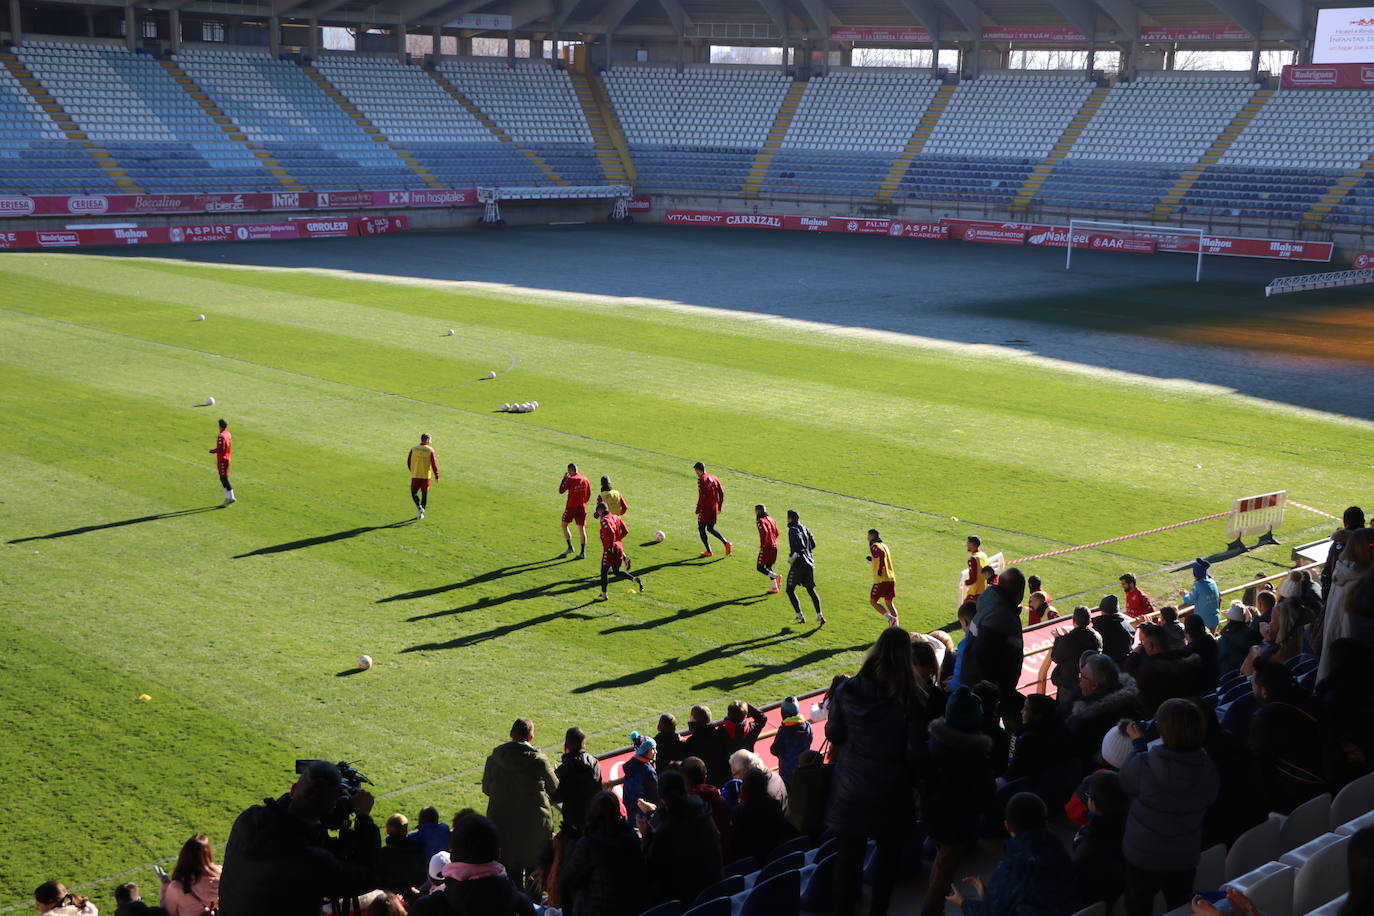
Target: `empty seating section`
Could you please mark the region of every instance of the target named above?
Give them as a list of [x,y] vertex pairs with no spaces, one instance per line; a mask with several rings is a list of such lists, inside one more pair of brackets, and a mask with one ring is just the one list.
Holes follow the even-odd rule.
[[666,68],[620,67],[608,71],[604,78],[637,168],[639,184],[647,189],[680,190],[736,190],[741,187],[756,156],[763,145],[790,84],[790,78],[773,69],[725,68],[693,68],[681,73]]
[[1113,87],[1065,157],[1039,188],[1035,201],[1052,206],[1123,211],[1127,213],[1149,213],[1185,170],[1194,166],[1255,93],[1255,87],[1246,76],[1232,74],[1172,73],[1165,75],[1148,74]]
[[1374,175],[1367,175],[1360,178],[1357,183],[1340,203],[1336,204],[1327,219],[1347,223],[1363,223],[1374,222]]
[[[542,61],[518,62],[510,68],[504,60],[480,60],[460,58],[441,60],[439,71],[519,146],[531,150],[564,179],[573,184],[604,183],[606,178],[595,156],[592,135],[568,73]],[[547,178],[540,173],[540,182],[547,182]]]
[[17,49],[15,53],[91,141],[112,154],[131,180],[147,192],[198,190],[237,191],[271,187],[276,180],[244,144],[230,139],[153,58],[127,51],[123,45],[69,44],[53,42],[31,42]]
[[960,83],[921,151],[901,181],[896,198],[954,199],[996,205],[1009,205],[1031,172],[1049,153],[1095,87],[1080,74],[1022,74],[996,73]]
[[80,193],[93,190],[113,190],[112,180],[79,145],[65,138],[63,133],[27,90],[7,69],[0,68],[0,190],[24,193]]
[[387,188],[416,187],[423,182],[386,143],[377,142],[293,62],[271,58],[264,53],[188,50],[177,57],[180,67],[202,87],[251,142],[270,153],[291,175],[307,187],[325,189]]
[[805,195],[828,194],[872,194],[887,174],[894,157],[904,149],[914,128],[926,111],[940,83],[925,73],[853,70],[839,70],[810,81],[762,186],[775,193]]
[[525,185],[548,183],[548,177],[510,143],[504,143],[422,68],[401,64],[394,56],[374,57],[346,54],[328,54],[314,62],[318,71],[349,99],[370,122],[407,151],[441,182],[454,188],[487,183]]

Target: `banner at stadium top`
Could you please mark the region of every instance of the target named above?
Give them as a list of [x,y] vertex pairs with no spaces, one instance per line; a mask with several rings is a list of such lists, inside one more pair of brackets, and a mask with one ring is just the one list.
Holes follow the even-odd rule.
[[1374,88],[1374,64],[1308,64],[1304,65],[1287,65],[1283,67],[1281,86],[1286,89],[1351,89]]
[[223,242],[365,236],[407,231],[408,219],[403,215],[352,217],[309,217],[270,223],[213,223],[151,227],[0,231],[0,250],[39,248],[68,248],[94,246],[213,242]]
[[[1219,24],[1191,26],[1142,26],[1138,37],[1143,41],[1195,42],[1249,41],[1253,39],[1248,32],[1234,25]],[[932,42],[931,34],[926,28],[915,26],[832,26],[829,35],[831,39],[853,41],[902,42]],[[1073,27],[1038,27],[991,26],[982,28],[981,39],[987,41],[1040,42],[1085,42],[1087,37]]]
[[286,192],[227,194],[193,194],[0,196],[0,218],[31,216],[151,215],[193,213],[232,213],[342,209],[390,209],[473,206],[478,205],[475,189],[431,189],[376,191]]
[[[868,234],[907,238],[950,239],[984,243],[1065,248],[1068,244],[1069,230],[1066,226],[944,218],[936,222],[913,222],[904,220],[798,216],[694,210],[666,210],[663,221],[669,225]],[[1205,236],[1202,253],[1210,255],[1323,262],[1331,261],[1335,246],[1329,242],[1218,236]],[[1198,253],[1198,236],[1180,235],[1164,230],[1079,230],[1074,233],[1074,247],[1142,254],[1155,252]]]

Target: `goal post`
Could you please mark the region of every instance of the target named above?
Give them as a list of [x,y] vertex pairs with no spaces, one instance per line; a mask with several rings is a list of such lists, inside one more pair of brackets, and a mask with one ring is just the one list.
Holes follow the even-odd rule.
[[1157,243],[1164,238],[1180,236],[1196,237],[1196,253],[1195,282],[1200,282],[1203,262],[1205,230],[1201,228],[1152,224],[1141,224],[1085,219],[1069,219],[1069,237],[1066,247],[1066,270],[1070,270],[1074,248],[1100,248],[1109,249],[1116,246],[1098,243],[1103,239],[1121,239],[1125,245],[1131,241],[1152,241]]

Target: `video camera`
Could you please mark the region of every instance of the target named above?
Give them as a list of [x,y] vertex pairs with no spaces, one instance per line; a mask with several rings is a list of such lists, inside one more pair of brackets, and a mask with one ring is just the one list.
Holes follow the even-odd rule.
[[[341,830],[348,825],[353,814],[353,797],[365,784],[372,785],[372,781],[347,761],[340,761],[335,764],[340,772],[340,794],[333,808],[320,821],[321,826],[330,831]],[[295,773],[300,776],[311,765],[322,761],[315,759],[296,759],[295,764]]]

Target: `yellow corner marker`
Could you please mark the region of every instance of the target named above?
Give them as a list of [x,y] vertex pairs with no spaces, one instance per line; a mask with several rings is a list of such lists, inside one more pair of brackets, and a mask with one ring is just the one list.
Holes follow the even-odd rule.
[[151,696],[145,693],[138,695],[137,701],[142,702],[147,702],[151,700]]

